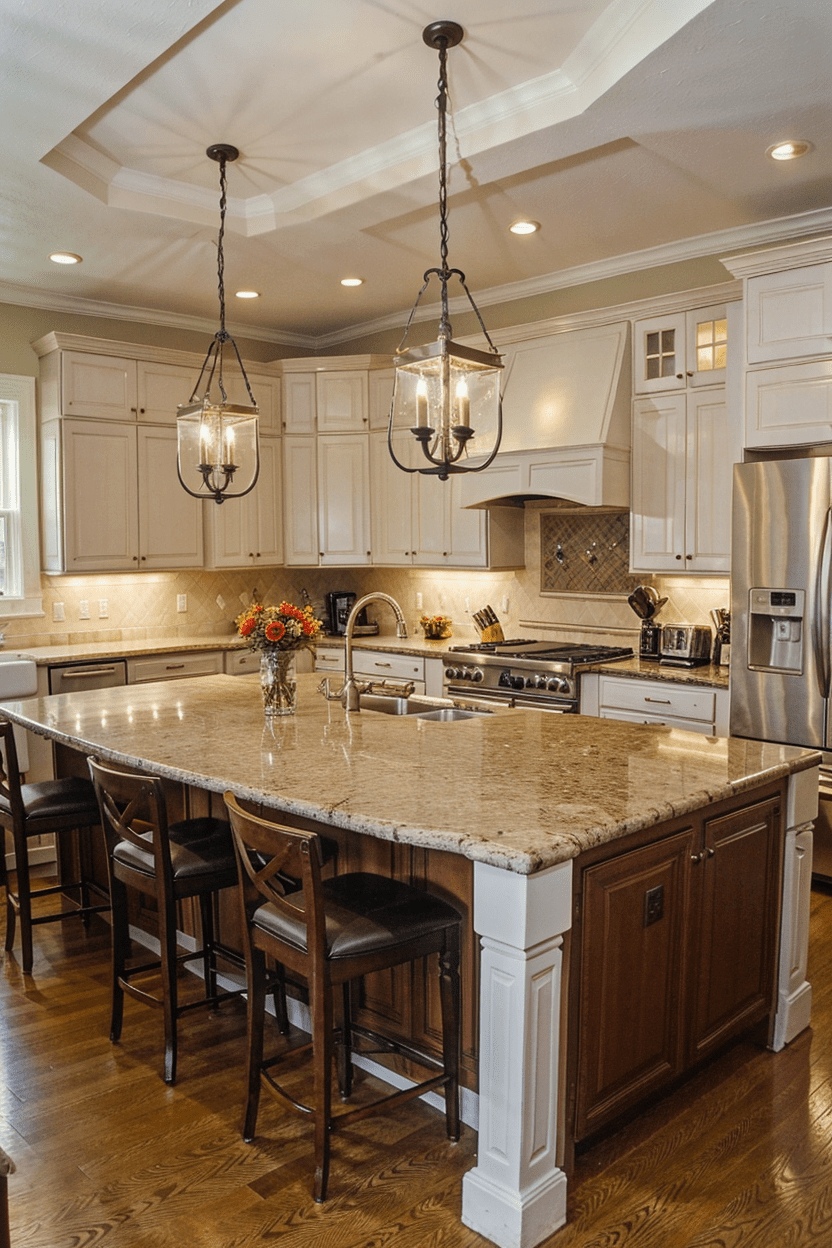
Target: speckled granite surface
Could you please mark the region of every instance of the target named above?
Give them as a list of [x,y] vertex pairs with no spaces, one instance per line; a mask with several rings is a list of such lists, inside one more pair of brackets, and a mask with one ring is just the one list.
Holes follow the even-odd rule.
[[214,791],[230,788],[239,795],[368,835],[446,850],[525,875],[578,855],[581,851],[820,762],[817,752],[734,739],[715,739],[667,728],[524,710],[499,709],[483,717],[448,724],[367,712],[347,716],[338,702],[325,702],[316,691],[317,675],[298,677],[298,714],[265,725],[258,676],[216,676],[55,696],[4,704],[10,718],[50,737],[117,762],[146,767],[152,772]]
[[629,677],[635,679],[672,681],[680,684],[706,686],[727,689],[729,685],[729,668],[709,664],[691,668],[664,666],[658,662],[633,658],[595,665],[588,670],[602,671],[612,675]]

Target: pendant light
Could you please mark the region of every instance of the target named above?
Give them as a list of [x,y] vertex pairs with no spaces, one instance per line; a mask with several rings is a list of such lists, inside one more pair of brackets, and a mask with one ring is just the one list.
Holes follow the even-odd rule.
[[[225,143],[208,147],[206,155],[220,165],[220,224],[217,247],[220,326],[212,341],[188,403],[177,407],[177,469],[182,488],[198,499],[213,498],[219,505],[227,498],[242,497],[253,489],[259,473],[258,409],[236,344],[225,324],[224,255],[223,246],[227,198],[226,187],[226,164],[239,158],[238,149]],[[225,344],[231,344],[251,405],[245,406],[228,401],[223,370]],[[194,489],[189,482],[195,484],[197,476],[201,476],[201,484]],[[215,384],[218,392],[215,398],[211,390]]]
[[[395,464],[404,471],[438,476],[443,481],[451,474],[483,470],[492,462],[498,450],[502,431],[501,397],[499,383],[502,361],[488,334],[461,271],[448,266],[448,235],[446,130],[448,88],[447,77],[447,51],[461,42],[464,31],[456,22],[446,20],[434,22],[423,30],[423,41],[439,52],[438,96],[440,267],[427,270],[396,355],[395,383],[388,428],[388,447]],[[453,342],[448,313],[448,282],[453,277],[458,278],[491,351],[482,351]],[[407,350],[405,344],[417,308],[433,275],[439,280],[441,308],[437,342]],[[408,428],[416,443],[409,442],[409,463],[402,462],[403,432]]]

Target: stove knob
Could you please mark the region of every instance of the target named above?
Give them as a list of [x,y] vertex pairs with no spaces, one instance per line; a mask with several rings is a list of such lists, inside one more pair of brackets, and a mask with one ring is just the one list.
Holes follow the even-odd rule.
[[533,676],[526,676],[523,683],[525,687],[531,689],[536,687],[537,683],[537,678]]
[[543,690],[547,689],[547,680],[546,676],[542,675],[537,675],[534,679],[534,687]]
[[510,688],[518,690],[524,688],[524,679],[522,675],[513,675],[509,670],[504,670],[500,675],[498,683],[500,687],[506,688]]
[[464,680],[470,680],[472,677],[472,669],[467,666],[460,669],[460,678]]
[[569,681],[562,677],[550,677],[547,683],[547,688],[549,692],[564,693],[569,693]]
[[484,678],[484,674],[482,668],[474,668],[471,674],[471,678],[473,682],[477,683],[482,682]]
[[458,679],[460,675],[460,671],[456,667],[450,666],[446,666],[445,671],[446,680],[452,681]]

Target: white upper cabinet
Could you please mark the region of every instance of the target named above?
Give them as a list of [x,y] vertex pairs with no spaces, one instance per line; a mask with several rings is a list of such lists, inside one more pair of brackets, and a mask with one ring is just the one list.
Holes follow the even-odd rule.
[[318,483],[318,530],[320,546],[319,558],[321,566],[359,566],[371,563],[369,454],[368,437],[352,434],[323,434],[318,438],[317,459]]
[[203,566],[202,505],[182,488],[177,471],[177,438],[175,429],[140,425],[137,430],[139,548],[139,568],[152,569],[197,568]]
[[283,379],[283,429],[288,434],[315,434],[317,426],[316,417],[316,374],[312,372],[286,374]]
[[116,356],[110,357],[80,352],[65,352],[50,362],[56,373],[55,379],[58,391],[59,413],[74,416],[128,421],[137,419],[137,401],[136,361]]
[[317,426],[319,433],[366,432],[368,427],[368,375],[366,370],[345,371],[321,371],[316,374]]
[[637,394],[664,392],[702,386],[717,385],[725,383],[728,352],[728,324],[726,308],[723,304],[657,318],[647,318],[635,322],[633,337],[634,361],[634,387]]
[[284,468],[283,473],[284,561],[289,566],[317,566],[320,558],[320,545],[318,535],[317,478],[317,441],[314,437],[287,435],[283,441]]
[[198,371],[182,365],[137,361],[134,365],[136,372],[136,382],[137,418],[143,422],[165,424],[169,426],[175,425],[178,405],[183,405],[188,403],[198,378]]
[[369,426],[371,431],[388,428],[395,380],[395,368],[370,370],[368,378],[369,412]]
[[283,563],[283,515],[281,453],[281,439],[263,436],[260,442],[260,472],[254,489],[242,498],[230,499],[219,505],[212,500],[203,502],[206,545],[206,568],[230,568],[250,566],[279,565]]
[[746,288],[746,335],[747,363],[752,364],[794,360],[803,357],[829,356],[832,351],[832,262],[749,277]]

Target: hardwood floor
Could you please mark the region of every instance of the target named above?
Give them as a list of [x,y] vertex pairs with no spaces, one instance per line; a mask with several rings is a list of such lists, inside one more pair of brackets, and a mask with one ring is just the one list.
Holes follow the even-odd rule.
[[[364,1122],[334,1139],[331,1199],[319,1207],[310,1198],[310,1127],[265,1098],[256,1143],[246,1146],[239,1135],[243,1090],[244,1007],[231,1001],[215,1017],[199,1012],[182,1021],[179,1083],[171,1090],[161,1081],[161,1015],[128,1000],[122,1044],[113,1047],[108,1040],[108,929],[95,919],[87,937],[78,925],[37,927],[34,976],[25,980],[15,959],[7,955],[0,983],[0,1143],[17,1164],[8,1189],[14,1248],[237,1248],[279,1240],[280,1248],[485,1248],[487,1241],[459,1224],[461,1176],[475,1161],[476,1135],[466,1128],[459,1146],[446,1142],[441,1115],[419,1104]],[[810,974],[814,990],[814,1027],[778,1056],[744,1043],[731,1050],[677,1093],[580,1158],[570,1187],[569,1224],[546,1242],[549,1248],[799,1248],[832,1242],[832,893],[813,892]],[[373,1088],[365,1075],[357,1095]]]

